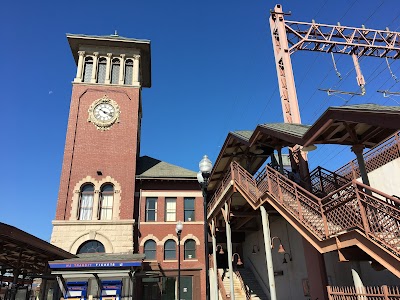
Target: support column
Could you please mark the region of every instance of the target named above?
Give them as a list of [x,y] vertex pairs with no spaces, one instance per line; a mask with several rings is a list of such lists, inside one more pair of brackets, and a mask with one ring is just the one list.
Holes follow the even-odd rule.
[[[360,267],[359,262],[351,262],[351,270],[353,279],[354,287],[356,288],[356,292],[359,293],[363,293],[365,292],[365,288],[361,279],[361,276],[359,275],[360,271]],[[358,296],[357,299],[360,300],[366,300],[366,297],[364,296]]]
[[139,76],[140,66],[140,55],[134,55],[133,57],[134,61],[133,72],[133,84],[139,85],[139,80],[140,80]]
[[121,57],[120,61],[120,65],[119,80],[119,84],[122,85],[124,84],[125,65],[125,54],[121,54],[120,57]]
[[213,265],[215,278],[214,282],[215,288],[215,292],[214,296],[216,300],[220,299],[219,298],[218,275],[219,277],[218,271],[216,255],[216,251],[217,245],[216,241],[215,228],[215,222],[213,218],[212,223],[212,233],[211,231],[212,238],[213,256]]
[[279,172],[282,174],[284,174],[283,162],[282,155],[282,151],[281,153],[282,148],[281,146],[277,146],[276,148],[278,153],[279,167]]
[[322,254],[317,251],[306,239],[302,238],[303,242],[303,246],[306,265],[311,297],[313,299],[327,300],[328,298],[326,286],[328,285],[328,282],[326,272],[325,262]]
[[270,300],[277,300],[274,273],[272,256],[271,247],[270,229],[269,224],[268,214],[264,207],[260,206],[261,215],[262,219],[263,235],[264,239],[265,257],[267,266],[267,270],[270,292]]
[[352,153],[353,151],[356,155],[357,160],[359,167],[360,172],[362,180],[364,184],[370,186],[369,178],[367,173],[364,159],[363,154],[364,145],[363,145],[357,144],[359,145],[354,145],[351,147]]
[[79,56],[78,61],[76,77],[74,80],[74,82],[82,82],[82,77],[84,61],[85,51],[78,51]]
[[106,84],[110,84],[110,77],[111,67],[111,63],[112,53],[107,53],[107,62],[106,67],[105,82]]
[[233,270],[232,257],[233,253],[232,252],[231,231],[230,223],[229,218],[229,208],[227,203],[225,203],[225,210],[226,216],[223,217],[225,217],[226,231],[226,236],[227,240],[226,245],[227,243],[228,259],[229,272],[230,288],[230,298],[231,300],[235,300],[234,288],[233,275]]
[[98,57],[99,53],[98,52],[94,52],[93,55],[94,59],[93,60],[93,66],[91,79],[91,83],[96,83],[97,81],[97,77],[98,61]]

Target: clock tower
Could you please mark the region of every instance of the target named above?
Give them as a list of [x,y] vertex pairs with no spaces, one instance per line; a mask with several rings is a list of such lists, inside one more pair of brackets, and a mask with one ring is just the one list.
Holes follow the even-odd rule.
[[136,163],[139,156],[141,117],[141,88],[151,86],[151,72],[150,41],[125,38],[117,35],[105,36],[74,35],[67,34],[68,41],[77,66],[77,72],[72,84],[72,92],[56,215],[53,225],[51,243],[74,254],[89,252],[122,253],[132,253],[134,246],[134,204]]

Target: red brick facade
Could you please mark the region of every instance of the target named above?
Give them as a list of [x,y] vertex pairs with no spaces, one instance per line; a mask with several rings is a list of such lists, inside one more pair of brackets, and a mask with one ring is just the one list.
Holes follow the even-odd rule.
[[[71,213],[71,202],[75,185],[87,176],[91,176],[97,180],[110,176],[121,184],[121,196],[120,219],[134,219],[134,201],[138,124],[140,93],[139,88],[129,87],[110,87],[80,84],[74,84],[72,92],[70,112],[66,140],[56,215],[56,220],[68,220]],[[94,124],[88,122],[88,109],[93,102],[106,95],[118,103],[121,111],[119,122],[115,124],[108,130],[104,131],[98,130]],[[98,169],[102,172],[101,176],[97,175]]]

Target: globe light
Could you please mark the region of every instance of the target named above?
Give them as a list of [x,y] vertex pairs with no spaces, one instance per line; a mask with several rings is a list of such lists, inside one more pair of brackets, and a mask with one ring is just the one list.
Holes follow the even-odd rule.
[[202,184],[204,181],[204,177],[203,179],[202,173],[200,170],[197,174],[197,179],[200,184]]
[[209,160],[207,155],[204,155],[203,159],[201,160],[199,164],[199,168],[202,173],[210,173],[212,168],[212,164],[210,160]]
[[176,233],[178,233],[182,232],[183,228],[183,225],[181,221],[178,221],[177,225],[176,226]]

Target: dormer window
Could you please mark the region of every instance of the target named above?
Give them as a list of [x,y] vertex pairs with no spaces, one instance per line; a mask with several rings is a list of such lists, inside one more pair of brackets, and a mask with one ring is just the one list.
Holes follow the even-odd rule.
[[89,56],[85,58],[84,71],[83,81],[86,82],[91,82],[92,73],[93,67],[93,58]]

